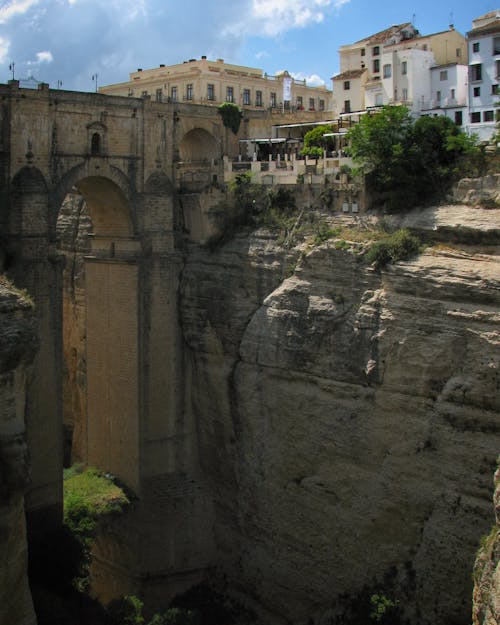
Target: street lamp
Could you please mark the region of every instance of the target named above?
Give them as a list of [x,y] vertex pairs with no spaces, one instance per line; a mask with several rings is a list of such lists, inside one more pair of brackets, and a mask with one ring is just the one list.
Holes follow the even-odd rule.
[[98,90],[98,73],[94,73],[96,74],[92,75],[92,81],[95,81],[95,92],[99,91]]

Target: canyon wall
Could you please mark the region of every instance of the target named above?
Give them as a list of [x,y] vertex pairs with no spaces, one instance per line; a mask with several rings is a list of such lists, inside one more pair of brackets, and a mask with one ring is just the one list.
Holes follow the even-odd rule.
[[366,263],[358,246],[332,242],[286,250],[265,230],[234,239],[214,252],[194,246],[188,253],[181,286],[181,317],[186,349],[186,409],[196,423],[201,466],[211,483],[216,514],[215,531],[219,564],[238,593],[257,610],[263,623],[344,623],[372,593],[381,593],[398,603],[398,611],[413,625],[463,625],[470,623],[471,573],[479,539],[489,526],[491,493],[490,478],[499,447],[500,369],[500,267],[498,255],[498,211],[453,206],[412,215],[419,228],[431,238],[461,239],[461,243],[432,244],[416,259],[377,270]]
[[0,568],[0,625],[34,625],[36,621],[27,576],[27,563],[28,559],[24,502],[24,493],[30,478],[29,458],[26,444],[24,419],[25,403],[25,392],[29,365],[35,353],[37,345],[33,306],[27,297],[15,289],[0,276],[0,549],[2,564]]
[[[482,538],[481,547],[478,552],[474,566],[473,617],[473,625],[498,625],[500,618],[500,466],[494,475],[494,495],[493,499],[494,509],[494,523],[489,533]],[[498,461],[500,465],[500,455]]]

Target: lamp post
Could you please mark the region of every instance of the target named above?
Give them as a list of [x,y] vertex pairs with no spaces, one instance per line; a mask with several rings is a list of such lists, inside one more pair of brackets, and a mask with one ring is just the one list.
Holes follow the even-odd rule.
[[9,70],[12,71],[12,80],[15,80],[15,63],[13,62],[12,61],[9,65]]
[[95,92],[99,91],[98,90],[98,73],[94,73],[96,74],[92,75],[92,81],[95,81]]

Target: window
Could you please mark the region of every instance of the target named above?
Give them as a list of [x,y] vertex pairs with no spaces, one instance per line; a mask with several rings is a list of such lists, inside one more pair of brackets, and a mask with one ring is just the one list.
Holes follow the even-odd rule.
[[214,84],[207,84],[207,99],[210,101],[214,101],[215,99],[215,88]]
[[256,106],[260,106],[259,107],[263,105],[262,96],[262,91],[258,90],[257,92],[256,90]]
[[495,63],[496,67],[495,76],[496,78],[500,78],[500,60],[497,60]]
[[407,88],[403,88],[402,91],[402,101],[406,102],[408,99],[408,90]]
[[437,91],[436,96],[436,100],[438,104],[439,105],[441,101],[441,91]]
[[313,111],[314,109],[315,111],[315,102],[314,98],[309,98],[309,110]]
[[483,121],[486,122],[493,122],[494,120],[494,111],[492,110],[488,110],[490,111],[484,111],[483,116]]
[[494,37],[493,42],[493,55],[499,55],[500,53],[500,36],[496,36],[498,37]]
[[297,109],[302,110],[303,108],[303,97],[301,96],[297,96],[296,104],[297,108]]
[[440,72],[440,81],[444,81],[448,80],[448,74],[447,70],[443,70],[441,71]]
[[271,92],[270,95],[270,104],[271,108],[276,108],[277,104],[276,94],[275,92]]
[[361,55],[362,57],[365,56],[365,48],[362,48],[361,51]]
[[450,96],[451,100],[455,100],[455,89],[451,89],[450,94]]
[[462,111],[456,111],[455,114],[455,124],[459,126],[461,126],[463,122],[462,115]]
[[193,98],[193,85],[192,83],[188,83],[186,87],[186,100],[192,100]]
[[382,106],[383,104],[383,98],[382,94],[378,93],[375,97],[375,105],[378,106]]
[[325,100],[323,99],[319,99],[319,109],[320,111],[324,111],[325,109]]
[[156,89],[156,102],[162,102],[162,89],[160,88],[158,89]]
[[178,90],[176,86],[173,86],[171,89],[171,100],[174,102],[176,102],[178,98]]
[[401,66],[402,74],[402,75],[406,75],[407,73],[407,61],[403,61]]
[[375,46],[372,51],[372,55],[375,56],[379,56],[380,54],[380,48],[379,46]]
[[377,59],[373,61],[373,73],[379,73],[380,71],[380,63],[379,59]]
[[499,93],[499,86],[498,84],[494,84],[492,85],[492,89],[491,91],[492,95],[498,95]]
[[91,138],[91,153],[92,155],[96,155],[100,154],[101,150],[101,138],[99,133],[94,133]]
[[470,116],[471,122],[472,123],[480,123],[481,119],[481,113],[479,112],[472,112]]
[[350,90],[350,81],[344,81],[344,90]]
[[470,66],[471,70],[471,80],[474,81],[478,81],[482,80],[482,65],[480,64],[474,64]]
[[474,54],[475,53],[479,52],[480,48],[480,46],[479,42],[474,42],[472,46],[472,50]]
[[480,87],[474,87],[473,92],[473,96],[476,97],[480,97]]
[[456,48],[456,58],[461,58],[461,48]]
[[250,93],[250,89],[244,89],[243,92],[243,104],[246,105],[250,105],[251,101],[250,99],[251,95]]
[[390,78],[391,76],[391,65],[389,64],[385,64],[383,67],[383,77],[386,78]]
[[148,92],[149,91],[145,90],[141,92],[141,96],[143,97],[148,96]]
[[227,88],[226,86],[226,101],[229,102],[234,102],[234,89],[232,86],[228,86]]
[[345,102],[344,100],[344,113],[350,113],[351,111],[351,109],[350,100],[346,100]]

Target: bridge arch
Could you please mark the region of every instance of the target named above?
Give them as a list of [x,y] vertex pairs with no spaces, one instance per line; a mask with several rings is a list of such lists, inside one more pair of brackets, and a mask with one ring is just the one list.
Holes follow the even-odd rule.
[[206,130],[202,128],[194,128],[186,133],[183,137],[179,145],[179,151],[180,159],[185,162],[208,161],[215,159],[219,156],[217,142],[214,136]]
[[116,167],[107,165],[104,159],[97,157],[89,159],[84,163],[72,168],[63,175],[52,194],[51,203],[51,226],[54,230],[59,213],[60,208],[67,194],[76,192],[83,196],[91,213],[95,234],[107,236],[132,236],[138,232],[133,186],[128,177]]

